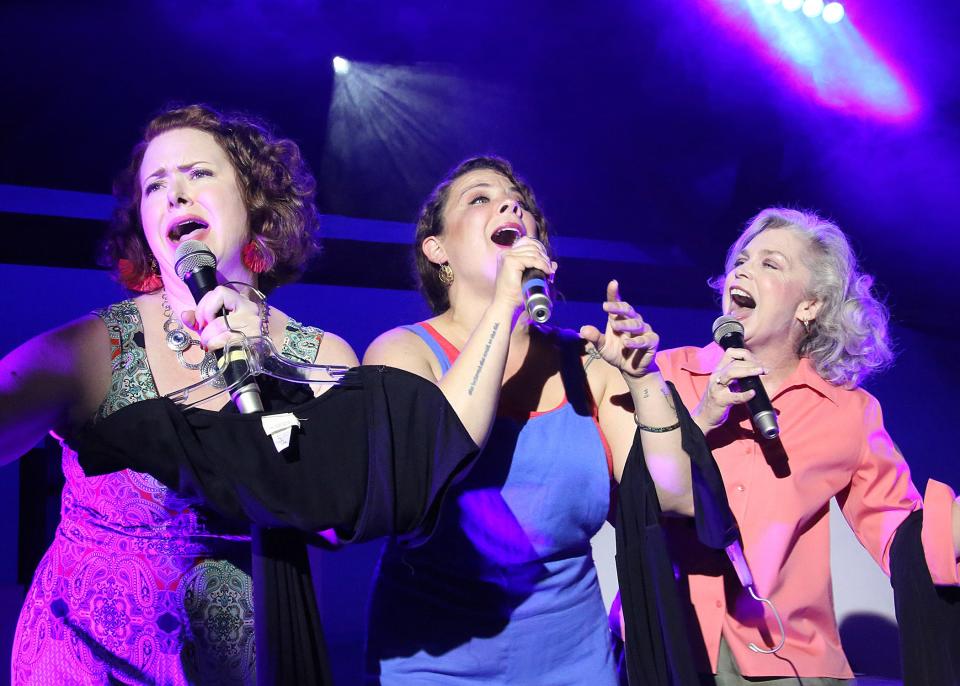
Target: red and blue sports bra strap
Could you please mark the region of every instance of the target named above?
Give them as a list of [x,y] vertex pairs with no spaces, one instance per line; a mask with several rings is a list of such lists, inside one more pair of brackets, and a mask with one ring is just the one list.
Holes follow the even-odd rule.
[[402,327],[410,331],[420,337],[428,346],[434,354],[441,368],[441,373],[445,374],[456,359],[459,353],[457,349],[433,327],[424,321],[413,325],[406,325]]

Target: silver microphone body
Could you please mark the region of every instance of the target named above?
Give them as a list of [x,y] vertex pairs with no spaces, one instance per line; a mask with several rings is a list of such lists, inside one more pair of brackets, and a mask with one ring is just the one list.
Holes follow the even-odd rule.
[[525,310],[532,321],[541,324],[548,321],[552,313],[552,302],[549,285],[545,273],[538,269],[530,268],[524,270],[522,277],[522,292]]
[[[741,391],[753,390],[756,394],[747,403],[755,429],[766,439],[771,440],[779,435],[778,419],[763,385],[758,376],[751,376],[736,380],[737,384]],[[715,320],[712,327],[715,342],[725,349],[730,348],[744,348],[744,329],[742,323],[730,315],[722,315]]]
[[[175,253],[175,271],[188,287],[196,302],[218,285],[216,277],[216,257],[204,243],[194,240],[187,240],[178,246]],[[230,390],[231,398],[242,415],[264,411],[259,387],[252,377],[247,382]],[[223,371],[224,379],[229,387],[244,374],[246,369],[246,359],[242,351],[233,351]],[[215,352],[218,362],[222,360],[225,351],[219,350]],[[221,309],[220,314],[225,315],[225,310]]]

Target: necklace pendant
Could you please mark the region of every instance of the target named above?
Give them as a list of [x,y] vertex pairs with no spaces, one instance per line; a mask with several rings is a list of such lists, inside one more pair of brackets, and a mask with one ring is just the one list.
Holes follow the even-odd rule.
[[166,344],[168,348],[177,353],[181,353],[190,348],[193,344],[191,336],[185,331],[181,329],[176,329],[166,333]]
[[184,358],[183,351],[177,351],[176,354],[178,361],[184,368],[192,370],[199,370],[202,363],[192,363],[188,361]]

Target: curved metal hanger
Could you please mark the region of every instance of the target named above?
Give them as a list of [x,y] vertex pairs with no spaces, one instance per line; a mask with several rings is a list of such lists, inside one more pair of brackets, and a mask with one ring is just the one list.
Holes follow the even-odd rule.
[[[252,377],[264,374],[283,381],[317,386],[340,383],[350,368],[343,365],[320,365],[298,362],[282,356],[270,338],[266,335],[250,336],[229,324],[229,316],[225,312],[224,319],[230,332],[240,336],[240,340],[231,342],[225,346],[218,362],[218,369],[216,373],[186,387],[168,393],[164,396],[185,409],[240,387]],[[243,285],[252,290],[259,298],[262,318],[266,300],[265,295],[255,287],[243,282],[228,282],[222,285]],[[224,378],[223,373],[228,364],[234,365],[239,371],[233,382],[228,384]]]

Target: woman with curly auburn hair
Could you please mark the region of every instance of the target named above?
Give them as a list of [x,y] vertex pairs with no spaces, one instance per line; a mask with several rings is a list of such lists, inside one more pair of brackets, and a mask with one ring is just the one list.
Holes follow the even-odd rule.
[[[783,621],[783,637],[772,614],[742,588],[727,558],[698,544],[688,521],[673,520],[665,524],[676,571],[696,618],[688,623],[703,685],[802,684],[828,685],[856,683],[841,646],[832,601],[829,547],[829,500],[835,498],[860,542],[889,575],[891,546],[899,526],[922,506],[924,555],[932,578],[938,584],[957,585],[960,550],[960,508],[949,486],[930,480],[923,500],[911,481],[908,466],[884,427],[879,402],[860,386],[867,377],[888,365],[892,357],[885,306],[871,293],[872,278],[860,272],[846,235],[834,224],[810,212],[769,207],[752,219],[727,254],[725,274],[713,281],[722,296],[723,313],[742,324],[744,347],[723,350],[718,344],[661,351],[656,360],[664,376],[673,383],[704,435],[722,474],[729,502],[737,521],[756,593],[772,601]],[[758,375],[778,416],[780,436],[770,440],[755,432],[746,404],[756,392],[738,387],[738,380]],[[626,626],[628,653],[631,628]]]
[[[243,282],[261,288],[295,280],[316,246],[317,214],[313,199],[314,181],[293,141],[275,137],[248,117],[222,114],[201,104],[167,110],[151,121],[115,187],[119,205],[104,246],[107,262],[135,296],[27,341],[0,361],[0,460],[7,463],[25,453],[49,430],[62,439],[65,478],[60,524],[50,548],[39,564],[18,621],[12,660],[13,684],[255,684],[255,667],[249,529],[234,528],[144,473],[128,470],[87,477],[72,446],[85,427],[94,426],[122,408],[198,383],[213,352],[236,338],[230,327],[251,336],[268,335],[282,355],[303,362],[354,366],[358,359],[345,341],[252,301],[244,289],[220,285],[196,303],[175,269],[175,250],[186,240],[202,241],[216,257],[218,282]],[[198,407],[218,411],[230,399],[223,394],[201,402]],[[230,328],[220,311],[228,311]]]
[[151,250],[141,226],[141,204],[143,195],[140,174],[145,153],[153,139],[169,131],[179,129],[193,129],[210,135],[224,152],[235,170],[240,194],[249,216],[250,240],[246,249],[256,263],[261,290],[297,280],[317,248],[318,217],[314,203],[315,181],[301,156],[299,148],[292,140],[272,136],[262,124],[244,115],[224,116],[203,104],[171,109],[154,118],[147,126],[142,140],[133,150],[129,164],[113,184],[117,206],[103,246],[105,265],[117,270],[120,282],[133,290],[142,290],[142,285],[153,273]]

